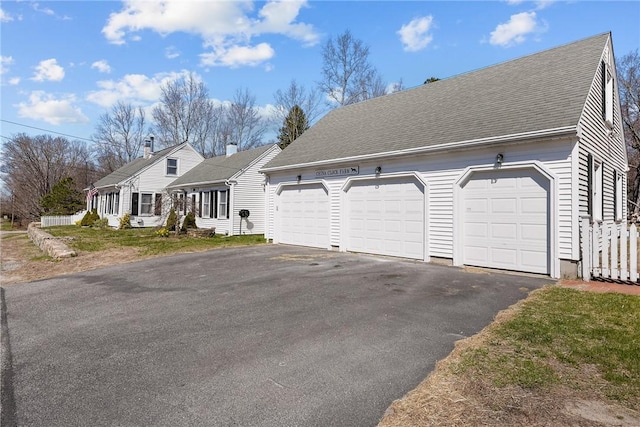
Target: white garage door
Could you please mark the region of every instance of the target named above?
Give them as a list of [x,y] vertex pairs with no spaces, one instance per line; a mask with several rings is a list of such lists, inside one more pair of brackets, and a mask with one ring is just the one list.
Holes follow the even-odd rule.
[[420,183],[414,178],[396,178],[392,179],[379,179],[356,182],[347,190],[347,221],[346,250],[351,251],[419,259],[424,259],[425,216],[424,211],[424,185]]
[[549,274],[549,252],[550,233],[549,224],[549,181],[533,169],[492,171],[474,173],[463,189],[463,203],[464,227],[463,236],[464,264],[528,272]]
[[327,190],[320,184],[310,184],[285,187],[279,195],[279,202],[276,213],[279,226],[279,239],[280,243],[322,248],[329,248],[329,200]]

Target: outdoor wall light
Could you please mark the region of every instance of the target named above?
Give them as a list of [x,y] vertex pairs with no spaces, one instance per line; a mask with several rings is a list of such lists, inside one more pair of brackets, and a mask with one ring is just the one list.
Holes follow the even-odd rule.
[[297,182],[300,183],[302,177],[301,175],[297,175]]
[[378,175],[380,174],[382,170],[381,166],[377,166],[375,169],[375,174]]
[[496,162],[499,166],[500,165],[503,163],[504,157],[502,153],[498,153],[496,157]]

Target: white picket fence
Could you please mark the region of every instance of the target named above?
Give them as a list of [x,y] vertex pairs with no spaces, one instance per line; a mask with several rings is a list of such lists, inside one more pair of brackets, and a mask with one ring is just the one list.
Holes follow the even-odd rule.
[[60,216],[42,216],[40,220],[41,224],[41,227],[61,226],[68,225],[74,225],[78,221],[82,220],[86,212],[81,212],[74,215]]
[[588,281],[592,279],[598,279],[637,283],[639,278],[638,265],[638,240],[639,236],[638,229],[635,224],[618,223],[612,222],[592,223],[586,218],[581,221],[581,244],[582,274],[583,280]]

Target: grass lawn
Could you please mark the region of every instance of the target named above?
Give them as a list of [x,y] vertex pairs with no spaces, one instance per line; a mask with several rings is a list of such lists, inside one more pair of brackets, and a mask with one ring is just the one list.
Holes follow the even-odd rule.
[[624,408],[611,416],[621,422],[631,415],[632,423],[612,425],[634,425],[640,406],[640,297],[610,293],[601,294],[556,287],[548,287],[536,292],[502,316],[478,336],[461,342],[449,358],[440,364],[437,371],[403,399],[395,402],[379,426],[423,425],[610,425],[586,422],[568,409],[577,402],[588,402],[592,412],[597,406],[592,402],[604,402],[606,407]]
[[218,247],[252,245],[265,243],[264,235],[221,236],[197,238],[184,235],[171,235],[167,237],[162,237],[156,234],[155,230],[150,228],[135,228],[122,230],[91,228],[72,226],[60,226],[43,229],[54,236],[69,238],[64,242],[69,246],[79,251],[95,252],[113,249],[120,247],[130,247],[137,248],[142,255],[159,255],[180,252],[199,251]]

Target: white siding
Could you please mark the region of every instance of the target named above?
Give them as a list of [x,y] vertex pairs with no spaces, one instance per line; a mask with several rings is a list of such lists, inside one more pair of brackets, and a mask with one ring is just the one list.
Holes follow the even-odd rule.
[[[163,194],[162,215],[158,216],[153,215],[147,216],[131,216],[131,223],[133,227],[142,226],[147,227],[163,225],[170,209],[168,197],[165,190],[166,186],[201,162],[202,158],[191,146],[185,145],[169,156],[161,158],[134,178],[130,180],[127,190],[122,192],[121,197],[121,204],[124,209],[121,213],[131,212],[131,194],[134,192],[156,194]],[[166,157],[176,159],[178,159],[178,175],[166,175]],[[142,224],[138,224],[138,220],[142,220]]]
[[251,212],[248,221],[242,219],[242,234],[265,234],[265,226],[264,222],[265,214],[265,176],[258,171],[269,161],[281,151],[279,148],[275,147],[269,150],[246,169],[246,171],[236,178],[237,184],[235,184],[232,199],[233,210],[230,215],[233,219],[233,235],[240,234],[240,225],[241,219],[238,212],[242,209],[247,209]]
[[[604,164],[603,197],[604,215],[602,219],[606,221],[616,220],[613,216],[614,210],[613,200],[615,188],[613,184],[613,173],[614,169],[624,176],[627,171],[627,160],[623,136],[622,122],[620,112],[619,95],[617,89],[617,82],[614,81],[615,97],[613,115],[614,119],[613,130],[607,126],[602,116],[602,104],[603,100],[602,77],[600,65],[594,72],[594,80],[585,105],[579,124],[580,129],[579,158],[579,217],[589,216],[588,207],[588,184],[587,157],[590,153],[595,160]],[[602,58],[608,65],[612,71],[615,79],[617,78],[615,71],[615,62],[612,48],[608,45],[603,52]],[[623,218],[626,218],[627,205],[626,200],[626,178],[623,182]]]
[[[495,147],[424,156],[392,160],[383,160],[358,164],[361,176],[374,175],[375,166],[382,166],[382,174],[396,172],[417,171],[427,183],[429,256],[448,258],[453,258],[454,201],[453,186],[468,167],[482,165],[490,167],[494,165],[496,154],[503,153],[505,165],[515,162],[539,161],[558,179],[558,256],[563,259],[572,259],[572,244],[578,245],[578,242],[572,243],[573,225],[571,207],[572,178],[571,169],[571,154],[575,141],[554,141]],[[336,244],[342,231],[340,227],[340,191],[347,177],[331,177],[324,180],[330,189],[331,205],[331,245]],[[301,175],[302,181],[315,179],[314,169],[270,175],[271,183],[268,191],[273,192],[279,183],[295,182],[297,175]]]

